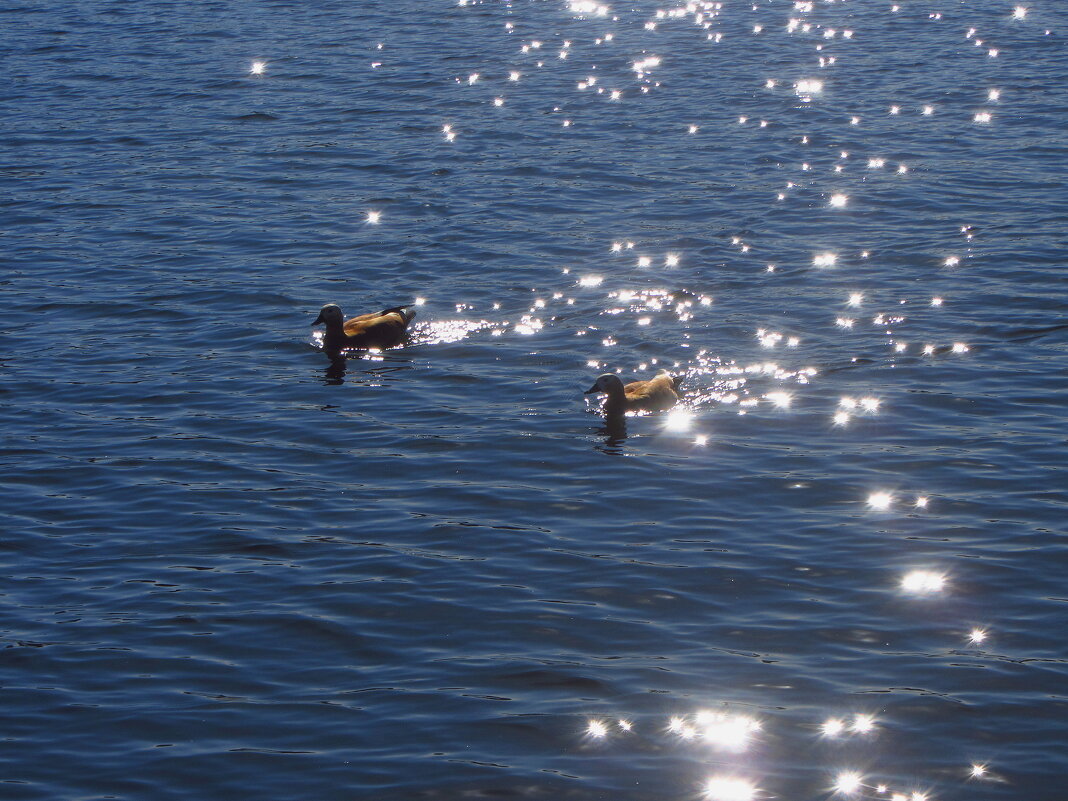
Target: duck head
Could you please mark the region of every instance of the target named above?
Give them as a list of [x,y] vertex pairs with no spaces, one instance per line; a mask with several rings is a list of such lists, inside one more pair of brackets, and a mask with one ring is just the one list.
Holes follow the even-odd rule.
[[312,325],[325,324],[329,327],[333,324],[339,324],[343,325],[344,320],[341,308],[335,304],[328,304],[323,306],[318,316]]
[[595,382],[593,386],[583,394],[608,393],[615,391],[623,392],[623,384],[620,378],[616,374],[607,373],[601,375]]

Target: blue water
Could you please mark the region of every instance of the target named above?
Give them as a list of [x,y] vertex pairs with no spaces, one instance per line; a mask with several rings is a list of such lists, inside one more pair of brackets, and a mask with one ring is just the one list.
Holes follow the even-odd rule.
[[[15,799],[762,799],[1061,800],[1068,744],[1065,428],[1068,64],[1061,8],[1042,0],[1014,19],[1013,3],[867,0],[694,3],[658,20],[655,2],[615,2],[603,18],[560,0],[137,3],[45,0],[0,8],[2,370],[0,796]],[[420,301],[410,344],[330,365],[309,326],[326,301],[355,313]],[[602,371],[646,378],[666,366],[688,387],[681,411],[628,419],[625,433],[605,430],[585,390]]]

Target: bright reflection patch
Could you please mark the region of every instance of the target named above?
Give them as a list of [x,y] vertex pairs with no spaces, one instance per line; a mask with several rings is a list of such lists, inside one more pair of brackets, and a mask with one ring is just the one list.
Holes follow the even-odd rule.
[[852,731],[863,734],[871,732],[874,729],[875,723],[874,719],[871,715],[863,714],[854,715],[854,719],[850,727]]
[[717,777],[709,780],[704,792],[705,797],[711,801],[750,801],[755,797],[756,791],[752,784],[745,780],[741,779],[721,777]]
[[718,748],[744,752],[748,746],[752,735],[760,729],[760,722],[743,715],[702,711],[695,716],[697,731],[703,740]]
[[839,793],[848,794],[854,793],[862,787],[862,779],[860,775],[854,772],[843,772],[838,774],[835,781],[834,790]]
[[670,411],[665,417],[664,428],[669,431],[680,432],[688,430],[692,424],[693,418],[693,414],[690,410],[683,408],[677,408]]
[[945,576],[931,571],[921,570],[914,570],[905,575],[901,582],[902,589],[907,592],[917,594],[929,594],[942,591],[945,584]]
[[603,722],[595,720],[590,720],[586,731],[589,736],[600,739],[606,736],[608,732],[607,726]]
[[777,408],[788,408],[791,404],[792,400],[792,396],[789,392],[782,391],[773,392],[767,393],[765,397]]
[[821,733],[827,737],[836,737],[842,734],[845,730],[845,726],[844,722],[838,719],[829,719],[821,725]]
[[799,96],[806,97],[822,93],[823,89],[823,81],[814,79],[799,80],[795,85],[795,91]]
[[887,511],[894,500],[892,494],[885,492],[876,492],[869,495],[867,502],[868,506],[877,511]]

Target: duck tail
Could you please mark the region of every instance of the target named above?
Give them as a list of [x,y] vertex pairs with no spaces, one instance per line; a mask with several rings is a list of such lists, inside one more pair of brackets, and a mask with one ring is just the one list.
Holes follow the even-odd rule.
[[407,304],[405,305],[397,306],[384,309],[381,313],[383,315],[393,313],[397,313],[405,320],[405,324],[409,323],[416,317],[416,312],[412,304]]

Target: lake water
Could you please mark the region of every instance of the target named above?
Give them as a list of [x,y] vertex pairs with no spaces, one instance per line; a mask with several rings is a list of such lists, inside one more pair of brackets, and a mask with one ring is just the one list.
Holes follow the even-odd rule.
[[[13,799],[550,799],[1059,801],[1068,768],[1066,445],[1068,58],[1060,4],[894,0],[693,3],[438,0],[12,3],[1,10],[3,415],[0,796]],[[327,301],[354,313],[419,302],[410,344],[330,365],[309,325]],[[642,379],[665,367],[685,380],[684,406],[607,433],[586,388],[604,371]]]

